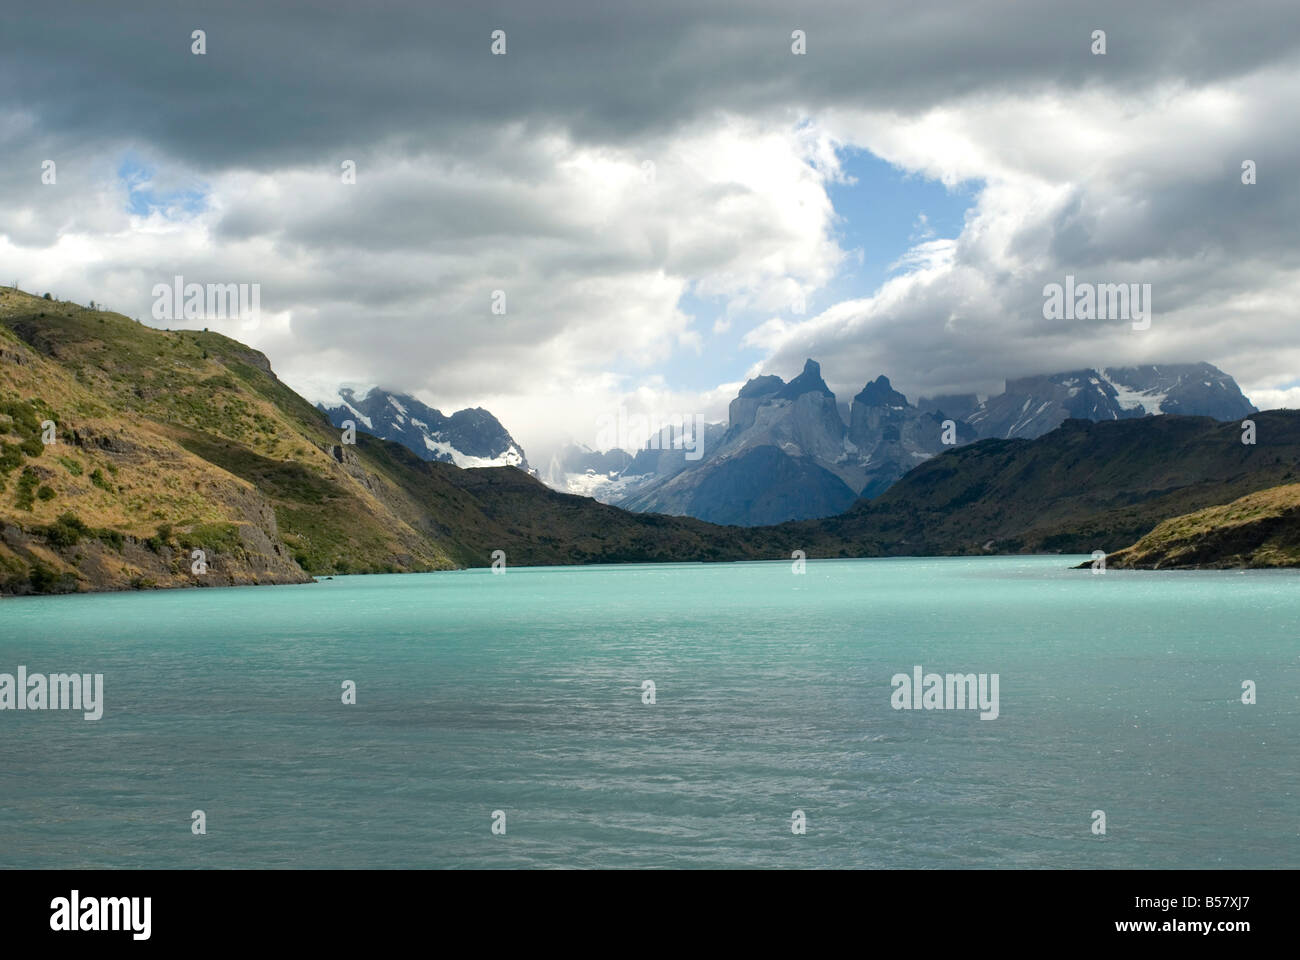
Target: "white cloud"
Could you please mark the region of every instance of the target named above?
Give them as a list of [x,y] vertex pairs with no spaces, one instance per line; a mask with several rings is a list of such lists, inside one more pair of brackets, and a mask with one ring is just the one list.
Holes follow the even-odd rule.
[[[208,178],[207,207],[192,214],[115,215],[111,232],[96,232],[79,217],[47,248],[0,250],[24,279],[149,320],[152,285],[180,275],[195,283],[260,283],[264,322],[256,327],[213,320],[172,326],[210,326],[264,350],[285,382],[319,394],[327,380],[378,382],[430,396],[443,408],[460,403],[489,406],[526,446],[543,448],[568,431],[571,417],[592,402],[608,406],[615,395],[601,392],[573,405],[570,385],[606,371],[643,371],[619,383],[633,390],[685,352],[699,355],[712,335],[678,307],[687,290],[721,301],[729,318],[757,309],[782,309],[800,292],[814,290],[832,277],[840,257],[826,185],[839,171],[829,141],[810,127],[722,117],[625,148],[579,145],[556,133],[533,138],[512,127],[472,158],[438,154],[409,157],[379,148],[357,160],[357,184],[343,185],[332,161],[270,173],[232,170]],[[123,206],[129,185],[104,178],[97,185],[60,187],[84,209]],[[490,311],[495,289],[506,292],[506,315]],[[97,168],[111,170],[117,159],[102,155]]]
[[[823,119],[833,138],[866,148],[900,167],[948,183],[983,183],[960,236],[919,242],[893,266],[909,271],[884,283],[873,295],[836,304],[807,319],[774,318],[749,333],[746,342],[769,350],[772,369],[794,370],[805,356],[820,357],[831,389],[852,391],[878,372],[888,372],[907,393],[997,390],[1003,377],[1089,366],[1210,360],[1247,383],[1292,380],[1300,355],[1294,324],[1295,295],[1300,292],[1300,250],[1290,217],[1296,210],[1296,191],[1279,183],[1266,199],[1238,180],[1241,157],[1269,156],[1276,172],[1300,170],[1300,120],[1284,105],[1300,94],[1300,71],[1291,63],[1208,88],[1169,83],[1140,95],[1122,96],[1100,89],[1068,96],[1046,93],[962,98],[914,117],[837,111]],[[1096,282],[1151,283],[1155,314],[1150,331],[1138,333],[1125,322],[1043,320],[1042,284],[1062,280],[1067,272]],[[1262,212],[1259,203],[1278,203],[1278,216]]]
[[[1060,59],[1070,25],[1039,11],[961,5],[942,17],[902,11],[886,31],[848,7],[827,11],[805,58],[761,59],[787,13],[771,4],[726,31],[686,3],[664,24],[649,18],[628,34],[629,49],[665,55],[636,62],[600,49],[596,82],[574,70],[542,71],[523,42],[511,51],[534,84],[499,87],[503,65],[436,59],[419,43],[364,46],[317,80],[332,92],[322,99],[352,123],[319,124],[295,74],[288,111],[236,137],[219,123],[233,97],[173,66],[179,87],[169,108],[154,78],[131,77],[129,65],[153,61],[106,46],[86,50],[122,61],[103,81],[119,94],[146,89],[159,117],[132,105],[68,113],[0,105],[0,190],[3,281],[148,318],[152,285],[178,274],[197,282],[260,282],[264,323],[224,330],[266,351],[282,378],[310,394],[346,381],[404,389],[447,411],[469,404],[490,408],[537,459],[620,403],[723,417],[737,383],[701,394],[673,389],[673,364],[740,342],[767,355],[749,370],[794,374],[811,355],[842,399],[883,371],[906,393],[999,390],[1003,377],[1075,367],[1210,359],[1238,378],[1251,397],[1291,398],[1300,350],[1293,317],[1300,288],[1298,65],[1280,30],[1262,30],[1236,11],[1173,19],[1158,36],[1131,3],[1109,10],[1113,38],[1148,36],[1147,58]],[[919,210],[914,244],[878,290],[861,290],[810,315],[793,306],[824,299],[844,263],[828,186],[846,181],[837,148],[859,146],[916,175],[978,188],[961,234],[939,237]],[[1120,323],[1051,323],[1041,316],[1041,286],[1068,273],[1103,282],[1151,282],[1156,312],[1149,332]],[[136,217],[117,173],[128,151],[152,165],[151,188],[165,195],[201,184],[207,206],[195,213],[179,204]],[[402,99],[425,68],[441,70],[484,95],[450,102],[444,117],[430,98]],[[16,74],[47,107],[75,77]],[[584,35],[529,18],[534,48],[584,40]],[[236,18],[249,43],[277,44],[276,25]],[[302,26],[324,50],[351,33],[316,22]],[[58,157],[59,185],[37,187],[41,158]],[[1259,185],[1243,188],[1237,176],[1242,159],[1258,161]],[[717,317],[693,317],[683,298],[718,306]],[[968,16],[987,30],[974,48],[994,59],[973,58]],[[340,183],[341,160],[357,161],[357,184]],[[124,129],[110,138],[85,132],[111,121]],[[491,313],[491,293],[506,292],[506,316]]]

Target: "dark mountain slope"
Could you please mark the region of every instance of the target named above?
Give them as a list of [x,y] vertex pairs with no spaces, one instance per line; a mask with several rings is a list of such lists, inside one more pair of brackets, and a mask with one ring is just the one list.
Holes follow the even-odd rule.
[[1072,420],[1037,440],[986,440],[949,451],[919,465],[876,500],[860,501],[843,515],[804,526],[808,537],[820,533],[828,544],[875,545],[887,553],[940,554],[975,554],[983,552],[1090,552],[1095,549],[1115,550],[1133,543],[1160,521],[1297,479],[1300,462],[1300,411],[1273,411],[1254,414],[1258,443],[1243,445],[1241,425],[1197,417],[1164,416],[1096,423]]

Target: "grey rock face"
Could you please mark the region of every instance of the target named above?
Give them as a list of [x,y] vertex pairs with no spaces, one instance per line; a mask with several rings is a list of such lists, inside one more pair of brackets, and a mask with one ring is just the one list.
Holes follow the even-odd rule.
[[692,516],[715,523],[748,526],[773,524],[794,518],[800,519],[830,515],[845,511],[856,499],[856,493],[834,474],[811,458],[792,455],[770,445],[757,445],[720,459],[705,469],[685,471],[657,489],[634,495],[621,504],[628,509]]
[[[788,383],[770,375],[749,380],[729,407],[729,424],[718,445],[709,447],[702,462],[668,473],[665,469],[612,502],[629,509],[687,515],[720,523],[756,525],[827,516],[841,511],[860,495],[878,493],[921,461],[942,450],[943,418],[914,408],[883,376],[872,382],[855,398],[846,424],[834,397],[822,378],[818,363],[808,359],[802,373]],[[973,440],[973,432],[962,423],[955,436],[958,443]]]
[[[863,468],[864,476],[858,492],[868,499],[879,494],[919,463],[951,447],[976,440],[975,431],[965,422],[938,411],[926,411],[910,404],[904,395],[894,389],[884,375],[869,383],[854,399],[848,437]],[[952,420],[951,443],[945,444],[945,420]]]

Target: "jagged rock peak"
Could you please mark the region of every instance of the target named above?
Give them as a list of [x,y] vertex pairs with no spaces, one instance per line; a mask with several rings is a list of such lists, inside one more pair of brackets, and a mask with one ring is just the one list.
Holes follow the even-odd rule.
[[774,375],[758,376],[748,381],[740,390],[738,396],[742,398],[762,398],[776,396],[785,388],[785,382],[779,377]]
[[819,393],[824,396],[832,397],[834,396],[822,378],[819,363],[811,359],[807,359],[802,372],[788,383],[780,393],[782,397],[793,399],[808,393]]
[[778,376],[772,375],[765,375],[753,378],[747,382],[738,393],[738,398],[751,399],[795,399],[807,393],[818,393],[830,397],[834,396],[822,378],[819,363],[808,358],[801,373],[787,383]]
[[855,396],[854,403],[868,406],[907,407],[909,404],[905,395],[893,389],[888,377],[882,374],[876,379],[867,383],[859,394]]

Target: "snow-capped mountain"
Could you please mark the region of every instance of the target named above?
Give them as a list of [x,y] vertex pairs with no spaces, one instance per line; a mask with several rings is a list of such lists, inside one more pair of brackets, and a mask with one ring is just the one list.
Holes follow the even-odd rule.
[[1094,420],[1125,419],[1158,414],[1206,415],[1219,420],[1235,420],[1256,411],[1231,377],[1209,363],[1196,363],[1082,370],[1006,381],[1005,392],[975,405],[965,418],[981,437],[1020,438],[1033,439],[1052,430],[1067,418]]
[[344,421],[352,420],[358,430],[403,445],[424,459],[453,463],[461,467],[514,466],[531,472],[522,448],[491,413],[481,408],[464,409],[447,416],[411,396],[374,387],[360,399],[352,389],[343,386],[329,403],[318,401],[317,406],[326,413],[335,426],[342,427]]
[[598,498],[628,509],[692,516],[718,523],[755,525],[828,516],[845,510],[859,497],[874,498],[921,462],[947,449],[988,437],[1039,437],[1069,418],[1093,420],[1124,419],[1164,413],[1208,416],[1223,420],[1236,419],[1255,411],[1231,377],[1207,363],[1084,370],[1008,381],[1006,392],[981,401],[973,395],[924,398],[914,405],[882,375],[863,387],[845,413],[822,379],[818,363],[808,359],[801,374],[788,383],[775,376],[760,376],[746,383],[730,406],[726,429],[705,444],[704,458],[686,462],[678,450],[642,450],[624,470],[597,478]]

